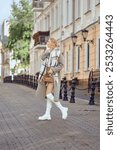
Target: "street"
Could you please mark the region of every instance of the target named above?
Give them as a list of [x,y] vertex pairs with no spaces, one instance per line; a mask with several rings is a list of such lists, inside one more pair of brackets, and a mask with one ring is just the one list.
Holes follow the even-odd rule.
[[53,105],[52,112],[52,121],[38,121],[38,116],[43,114],[45,110],[46,102],[40,99],[35,96],[35,90],[29,88],[21,85],[4,83],[6,84],[0,83],[0,150],[99,150],[100,148],[100,105],[91,105],[93,106],[88,105],[88,101],[79,98],[76,102],[72,104],[61,100],[62,104],[68,107],[69,111],[68,120],[61,120],[61,114],[58,108]]

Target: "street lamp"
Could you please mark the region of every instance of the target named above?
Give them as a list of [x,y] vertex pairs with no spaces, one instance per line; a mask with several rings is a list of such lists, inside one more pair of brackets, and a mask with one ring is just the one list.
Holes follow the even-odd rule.
[[77,40],[77,36],[75,34],[71,34],[72,41],[73,45],[73,59],[72,57],[73,65],[73,74],[71,88],[72,92],[71,93],[70,103],[75,103],[75,84],[76,82],[74,76],[74,52]]
[[75,46],[77,41],[77,35],[76,37],[73,33],[71,36],[73,44],[73,46]]
[[76,35],[72,33],[71,36],[72,41],[73,45],[73,59],[72,57],[73,65],[73,79],[74,77],[74,53],[75,47],[77,40],[77,36]]
[[82,30],[81,30],[84,41],[86,41],[86,39],[88,35],[88,30],[84,29]]
[[84,41],[87,41],[89,43],[94,44],[94,39],[90,40],[86,40],[88,35],[88,30],[84,29],[85,30],[81,30]]

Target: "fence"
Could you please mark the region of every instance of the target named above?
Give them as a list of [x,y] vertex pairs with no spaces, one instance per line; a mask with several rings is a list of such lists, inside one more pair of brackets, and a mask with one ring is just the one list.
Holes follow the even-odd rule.
[[[100,88],[100,73],[99,71],[95,71],[91,70],[90,74],[89,72],[88,84],[87,88],[83,89],[79,89],[78,86],[78,80],[79,79],[75,78],[72,79],[70,89],[68,89],[68,85],[66,77],[63,78],[61,82],[60,93],[60,99],[63,99],[64,101],[68,101],[68,91],[72,92],[71,93],[70,100],[69,102],[71,103],[75,103],[75,91],[76,89],[81,90],[85,90],[87,89],[90,94],[89,105],[94,105],[95,103],[94,98],[95,100],[95,90],[97,86],[98,88],[98,92]],[[27,74],[13,76],[12,78],[12,76],[8,76],[4,78],[4,83],[15,83],[24,85],[30,87],[34,89],[37,89],[38,83],[38,72],[35,76],[31,75],[25,75]]]
[[36,89],[38,84],[37,77],[38,76],[27,75],[23,74],[25,75],[16,75],[12,77],[13,76],[8,76],[4,78],[4,83],[15,83],[24,85],[30,87],[34,89]]

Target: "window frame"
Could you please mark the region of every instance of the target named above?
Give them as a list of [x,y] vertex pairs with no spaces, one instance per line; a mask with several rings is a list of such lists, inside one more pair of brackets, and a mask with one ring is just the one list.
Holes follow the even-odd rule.
[[80,47],[78,45],[76,48],[76,72],[79,72],[80,68]]
[[69,56],[68,51],[66,51],[65,56],[65,72],[68,73],[69,69],[68,64]]

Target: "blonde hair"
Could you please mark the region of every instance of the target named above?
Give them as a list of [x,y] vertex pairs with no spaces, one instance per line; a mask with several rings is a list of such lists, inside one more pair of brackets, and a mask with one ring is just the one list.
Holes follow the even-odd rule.
[[56,47],[58,47],[58,43],[56,39],[54,38],[50,38],[49,40],[53,43],[54,43]]

